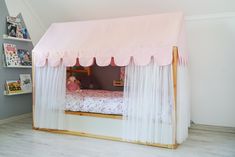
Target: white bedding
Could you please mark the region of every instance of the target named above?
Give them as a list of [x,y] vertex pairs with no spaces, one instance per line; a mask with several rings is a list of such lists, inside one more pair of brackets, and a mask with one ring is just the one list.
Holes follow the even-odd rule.
[[65,110],[72,111],[90,112],[95,113],[109,114],[113,114],[122,115],[123,111],[123,92],[119,91],[115,91],[97,90],[81,90],[78,92],[67,92],[66,95],[66,101]]

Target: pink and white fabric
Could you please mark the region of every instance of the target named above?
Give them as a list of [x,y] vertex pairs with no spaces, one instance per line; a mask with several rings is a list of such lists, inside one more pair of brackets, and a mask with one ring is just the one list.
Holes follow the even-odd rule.
[[88,66],[92,65],[95,59],[98,66],[106,66],[110,64],[113,57],[115,65],[120,66],[124,66],[128,65],[131,59],[131,57],[136,65],[145,65],[150,63],[151,57],[159,65],[169,65],[172,61],[172,47],[178,45],[180,60],[184,62],[187,61],[187,55],[184,45],[184,38],[183,15],[182,13],[166,13],[164,14],[150,15],[109,19],[86,21],[59,23],[53,23],[38,43],[33,50],[36,66],[44,66],[47,61],[50,66],[57,66],[62,63],[66,66],[71,66],[75,65],[78,58],[80,66]]
[[123,99],[123,92],[119,91],[96,90],[81,90],[78,92],[68,92],[66,93],[65,106],[65,110],[72,111],[90,112],[94,113],[109,114],[113,114],[122,115],[123,113],[124,106]]

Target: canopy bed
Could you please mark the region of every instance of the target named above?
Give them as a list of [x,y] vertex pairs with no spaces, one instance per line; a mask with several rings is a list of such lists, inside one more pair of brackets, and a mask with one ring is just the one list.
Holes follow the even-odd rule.
[[[175,148],[187,138],[190,118],[187,66],[188,60],[187,51],[185,48],[183,14],[178,12],[161,14],[98,20],[60,23],[52,24],[33,50],[33,125],[33,129],[48,131],[58,133],[70,134],[135,143],[171,148]],[[70,93],[66,92],[66,67],[71,67],[75,65],[79,65],[87,68],[95,62],[99,66],[106,66],[111,65],[125,67],[124,89],[123,93],[111,93],[104,91],[97,91],[95,98],[90,90],[84,90],[74,93]],[[108,106],[117,101],[121,110],[109,110],[95,111],[88,108],[97,103],[93,101],[98,98],[107,104],[98,103],[101,106]],[[77,111],[76,103],[82,100],[86,107]],[[115,104],[110,106],[115,108]]]

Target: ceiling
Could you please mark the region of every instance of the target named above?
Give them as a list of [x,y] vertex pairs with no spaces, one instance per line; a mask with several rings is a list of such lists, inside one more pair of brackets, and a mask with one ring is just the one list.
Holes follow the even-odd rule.
[[183,11],[186,16],[200,15],[229,12],[235,12],[235,0],[24,0],[36,13],[47,28],[52,22],[60,22],[80,20],[85,20],[103,18],[118,17],[125,16],[140,15],[157,13],[179,11]]

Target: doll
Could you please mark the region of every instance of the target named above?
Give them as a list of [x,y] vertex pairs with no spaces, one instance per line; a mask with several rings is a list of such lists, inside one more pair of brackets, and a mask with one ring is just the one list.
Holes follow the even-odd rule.
[[80,81],[75,78],[77,77],[73,76],[70,76],[67,80],[67,82],[66,86],[68,91],[72,92],[76,91],[80,91]]

